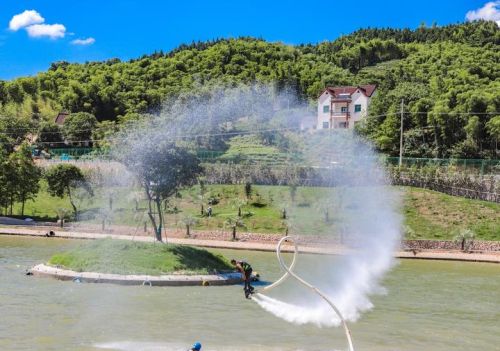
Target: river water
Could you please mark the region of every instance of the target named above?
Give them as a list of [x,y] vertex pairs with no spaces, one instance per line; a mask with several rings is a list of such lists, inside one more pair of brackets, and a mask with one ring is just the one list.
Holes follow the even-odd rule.
[[[76,246],[78,241],[53,238],[24,238],[0,236],[0,350],[185,350],[195,341],[201,341],[204,350],[273,350],[346,350],[346,344],[340,328],[318,328],[312,325],[295,326],[279,319],[261,309],[256,303],[243,298],[241,286],[217,287],[129,287],[104,284],[81,284],[23,275],[27,267],[46,261],[53,253]],[[373,297],[374,309],[364,314],[360,320],[350,324],[356,350],[428,350],[435,351],[500,350],[500,265],[477,263],[405,260],[399,262],[383,283],[388,293]],[[230,257],[242,257],[250,261],[265,279],[272,281],[281,275],[274,253],[221,250],[213,250]]]

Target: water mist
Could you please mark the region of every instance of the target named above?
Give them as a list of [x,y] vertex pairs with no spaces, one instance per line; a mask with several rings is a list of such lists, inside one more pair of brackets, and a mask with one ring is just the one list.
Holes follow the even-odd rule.
[[[385,292],[379,283],[394,263],[393,254],[399,244],[401,222],[398,196],[389,186],[384,170],[371,146],[350,130],[336,131],[331,130],[307,132],[299,132],[300,120],[311,113],[293,94],[276,92],[271,86],[255,85],[229,89],[221,88],[210,88],[195,96],[182,96],[178,99],[166,102],[160,113],[143,118],[124,130],[113,148],[118,159],[132,155],[139,156],[149,149],[166,142],[174,142],[196,150],[225,144],[234,135],[249,134],[264,138],[264,133],[284,134],[291,130],[295,133],[293,137],[300,139],[301,159],[294,165],[272,165],[273,170],[286,166],[285,176],[274,185],[297,186],[300,198],[300,186],[310,185],[317,188],[321,196],[313,199],[305,206],[299,200],[281,205],[287,209],[289,233],[306,238],[316,238],[323,245],[331,245],[341,250],[343,254],[334,258],[324,255],[308,257],[310,267],[301,267],[300,256],[298,267],[306,280],[319,287],[335,303],[346,320],[355,321],[365,312],[374,307],[369,296]],[[326,303],[295,283],[287,281],[285,290],[277,290],[272,296],[256,296],[255,300],[261,307],[279,317],[296,324],[312,323],[321,326],[338,326],[340,321]],[[238,181],[252,181],[252,163],[245,168],[249,175],[242,174]],[[311,218],[325,222],[317,232],[309,225]],[[304,178],[303,169],[309,170]],[[208,184],[211,178],[207,175]]]
[[[308,140],[312,150],[308,155],[310,164],[317,168],[330,187],[323,192],[325,196],[315,201],[322,203],[323,211],[329,211],[328,216],[331,220],[322,236],[333,246],[340,248],[342,255],[334,259],[321,255],[310,258],[310,268],[301,277],[319,287],[336,305],[346,320],[355,321],[366,311],[370,310],[373,306],[369,295],[385,292],[379,283],[384,275],[394,264],[393,255],[400,241],[400,229],[399,198],[389,186],[383,170],[371,146],[349,131],[325,131],[313,136]],[[340,320],[325,302],[312,296],[310,291],[304,290],[296,283],[290,282],[286,291],[273,298],[258,294],[254,299],[261,307],[279,317],[296,324],[312,323],[321,326],[336,326],[340,324]],[[292,216],[289,227],[301,230],[296,234],[309,233],[302,224],[303,218]],[[293,302],[284,302],[288,295]],[[289,212],[298,211],[296,207]]]

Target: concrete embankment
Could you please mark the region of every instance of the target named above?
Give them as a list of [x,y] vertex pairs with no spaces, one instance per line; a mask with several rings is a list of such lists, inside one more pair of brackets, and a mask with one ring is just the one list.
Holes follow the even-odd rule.
[[168,286],[185,286],[218,285],[232,285],[241,283],[241,273],[231,273],[204,275],[182,275],[178,274],[154,276],[152,275],[125,275],[105,273],[89,272],[77,272],[47,265],[39,264],[28,270],[33,276],[49,276],[60,280],[91,283],[108,283],[124,285]]

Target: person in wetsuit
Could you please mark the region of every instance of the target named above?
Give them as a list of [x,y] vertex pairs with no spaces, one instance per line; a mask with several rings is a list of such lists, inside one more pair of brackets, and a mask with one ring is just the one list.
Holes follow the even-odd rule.
[[249,295],[253,293],[254,289],[255,288],[250,285],[251,280],[252,268],[250,264],[244,261],[236,261],[235,259],[231,259],[231,264],[237,268],[241,273],[244,280],[244,285],[245,297],[249,299]]

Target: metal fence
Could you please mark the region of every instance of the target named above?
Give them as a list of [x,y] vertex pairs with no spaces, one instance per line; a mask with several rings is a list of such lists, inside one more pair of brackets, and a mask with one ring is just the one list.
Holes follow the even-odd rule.
[[[451,158],[447,159],[437,158],[421,158],[403,157],[402,162],[403,166],[408,167],[438,166],[451,168],[456,171],[462,171],[469,172],[481,175],[489,174],[500,175],[500,160],[496,159],[457,159]],[[295,154],[263,155],[234,155],[231,157],[224,156],[225,151],[200,149],[195,152],[199,159],[203,162],[244,163],[254,163],[275,165],[280,164],[285,165],[303,163],[300,156]],[[55,159],[68,160],[84,158],[89,160],[94,159],[110,159],[109,151],[96,148],[83,147],[77,148],[52,148],[48,151]],[[383,156],[382,161],[389,165],[399,165],[399,157],[389,157]]]
[[[82,158],[90,160],[95,159],[109,159],[110,155],[108,151],[96,148],[86,147],[81,147],[77,148],[49,148],[48,153],[52,159],[65,161],[82,159]],[[43,159],[43,154],[34,148],[33,153],[34,156],[41,156]]]
[[470,184],[466,187],[454,185],[453,179],[431,179],[403,173],[396,177],[392,177],[391,181],[393,185],[397,185],[410,186],[433,190],[450,195],[463,197],[471,199],[500,203],[500,194],[493,178],[487,179],[482,178],[475,180],[476,184],[472,185]]
[[[415,166],[419,167],[428,166],[433,166],[452,167],[459,171],[472,171],[481,175],[486,174],[500,174],[500,160],[496,159],[457,159],[451,158],[447,159],[435,158],[417,158],[403,157],[402,162],[403,166],[410,167]],[[385,162],[392,165],[399,165],[399,157],[385,157]]]
[[52,155],[57,156],[61,156],[66,155],[77,158],[90,153],[94,152],[96,149],[88,147],[83,147],[81,148],[53,148],[49,149],[49,153]]

